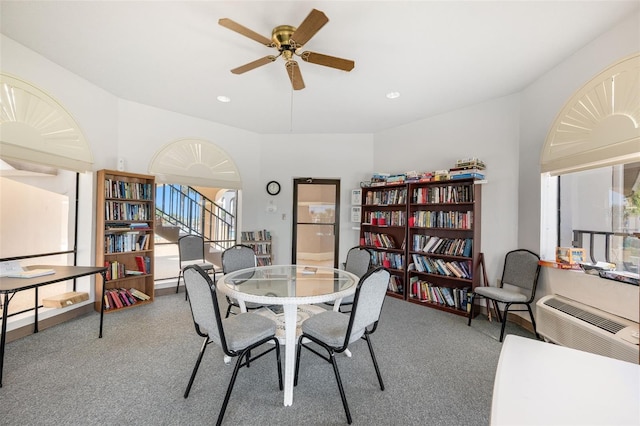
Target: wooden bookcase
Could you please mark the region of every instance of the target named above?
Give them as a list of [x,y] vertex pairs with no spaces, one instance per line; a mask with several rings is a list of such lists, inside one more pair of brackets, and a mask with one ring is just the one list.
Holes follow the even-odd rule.
[[267,266],[272,265],[272,241],[270,232],[266,230],[260,230],[256,231],[243,231],[241,234],[241,243],[252,248],[256,254],[258,266]]
[[[465,303],[470,291],[480,284],[481,210],[481,187],[472,179],[420,182],[363,188],[362,216],[360,238],[360,244],[374,252],[382,265],[387,266],[392,274],[388,294],[415,303],[461,315],[468,315]],[[386,243],[387,237],[392,237],[393,247]],[[398,259],[398,262],[386,262],[387,258]]]
[[[96,264],[108,266],[107,277],[105,281],[101,278],[96,278],[96,300],[93,307],[97,310],[108,313],[152,302],[154,298],[154,275],[155,181],[154,176],[108,170],[101,170],[97,172],[96,211]],[[119,305],[113,298],[117,296],[116,292],[121,293]],[[143,300],[135,296],[137,290],[148,297],[140,296]],[[134,296],[127,298],[127,293]],[[125,297],[130,301],[126,303]]]
[[362,188],[362,207],[361,211],[362,217],[360,229],[360,246],[368,249],[372,252],[373,266],[385,266],[391,274],[388,293],[391,296],[404,299],[406,278],[406,261],[407,211],[407,185],[389,185],[382,187],[372,187]]

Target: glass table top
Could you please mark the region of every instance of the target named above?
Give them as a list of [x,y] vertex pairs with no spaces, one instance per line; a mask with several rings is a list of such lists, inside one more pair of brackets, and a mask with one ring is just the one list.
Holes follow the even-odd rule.
[[273,265],[240,270],[225,275],[219,282],[233,290],[248,294],[271,297],[294,297],[317,296],[331,294],[349,289],[357,283],[357,277],[345,271],[328,267],[296,265]]

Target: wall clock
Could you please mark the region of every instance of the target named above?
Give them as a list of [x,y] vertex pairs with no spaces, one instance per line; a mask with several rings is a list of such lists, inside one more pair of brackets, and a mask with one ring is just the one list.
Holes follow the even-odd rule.
[[280,192],[281,188],[280,184],[276,181],[275,180],[267,183],[266,188],[267,191],[269,195],[275,196],[276,195]]

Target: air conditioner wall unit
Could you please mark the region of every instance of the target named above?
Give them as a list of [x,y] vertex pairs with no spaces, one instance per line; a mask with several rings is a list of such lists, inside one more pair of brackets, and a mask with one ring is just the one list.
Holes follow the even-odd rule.
[[549,341],[560,345],[638,364],[639,360],[638,332],[639,324],[611,314],[598,309],[558,295],[549,295],[540,299],[536,305],[536,320],[538,333]]

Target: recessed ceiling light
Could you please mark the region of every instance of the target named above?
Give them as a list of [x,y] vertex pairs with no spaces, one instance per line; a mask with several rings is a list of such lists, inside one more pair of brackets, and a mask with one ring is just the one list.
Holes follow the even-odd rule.
[[400,93],[398,92],[390,92],[386,94],[386,97],[389,99],[395,99],[399,97],[400,95]]
[[221,95],[216,97],[219,102],[227,103],[231,101],[231,99],[230,98],[226,96]]

